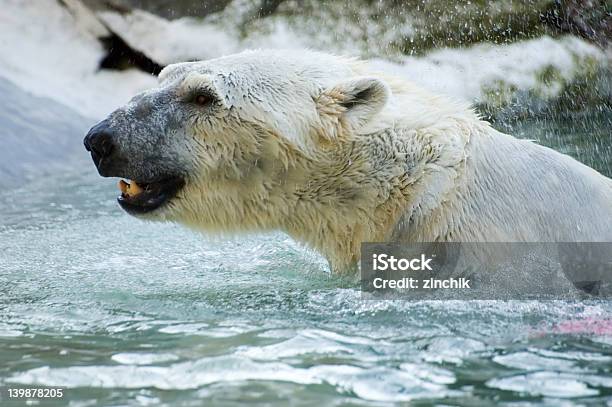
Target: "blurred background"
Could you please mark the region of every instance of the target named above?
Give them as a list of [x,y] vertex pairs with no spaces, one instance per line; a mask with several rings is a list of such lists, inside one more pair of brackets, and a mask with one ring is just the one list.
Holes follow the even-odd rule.
[[[469,102],[497,128],[515,136],[530,139],[570,155],[610,177],[612,173],[611,1],[601,0],[429,0],[349,0],[0,0],[0,405],[24,406],[24,400],[4,400],[6,386],[66,387],[64,400],[30,401],[30,405],[109,406],[241,406],[248,403],[270,406],[377,406],[413,405],[612,406],[612,301],[600,298],[559,301],[364,301],[356,281],[330,276],[326,261],[281,233],[217,238],[199,235],[176,225],[140,222],[121,211],[116,202],[116,180],[99,178],[81,140],[92,125],[140,91],[156,85],[156,74],[169,63],[212,58],[250,48],[306,48],[361,57],[378,69],[410,80],[432,91]],[[538,272],[528,268],[513,270],[523,284],[538,284]]]

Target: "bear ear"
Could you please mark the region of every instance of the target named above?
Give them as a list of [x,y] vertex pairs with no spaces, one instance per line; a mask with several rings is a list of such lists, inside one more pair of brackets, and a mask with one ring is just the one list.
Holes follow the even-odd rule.
[[379,79],[370,77],[357,77],[338,84],[323,91],[316,100],[317,108],[321,116],[326,116],[332,118],[344,127],[348,127],[354,131],[358,131],[371,121],[374,115],[380,112],[386,104],[390,96],[390,91],[388,85]]
[[162,84],[169,79],[174,79],[179,75],[185,73],[189,67],[197,62],[183,62],[181,63],[177,63],[168,65],[162,69],[158,75],[158,83]]

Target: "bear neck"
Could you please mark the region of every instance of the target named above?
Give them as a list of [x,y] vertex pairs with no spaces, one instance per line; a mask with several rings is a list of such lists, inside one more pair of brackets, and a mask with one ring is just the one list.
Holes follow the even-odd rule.
[[233,180],[223,177],[218,180],[208,177],[199,184],[188,186],[199,199],[182,203],[181,217],[175,220],[197,229],[223,233],[281,230],[324,255],[330,263],[332,271],[340,273],[354,271],[359,261],[361,242],[406,241],[445,241],[455,228],[461,228],[461,219],[450,208],[451,204],[460,206],[461,195],[468,196],[460,183],[466,166],[470,137],[484,129],[485,122],[457,118],[422,127],[394,126],[367,134],[354,135],[324,146],[310,153],[301,152],[288,143],[282,144],[273,139],[262,143],[262,149],[247,171]]
[[[293,181],[291,190],[281,189],[273,201],[282,202],[283,208],[278,210],[278,227],[299,241],[304,242],[327,257],[333,272],[349,272],[356,269],[359,260],[361,243],[394,240],[399,225],[408,223],[421,224],[424,218],[431,217],[457,189],[456,182],[464,168],[467,155],[466,150],[472,130],[465,132],[464,126],[474,126],[468,121],[453,120],[444,126],[430,126],[416,129],[391,127],[371,134],[359,135],[311,158],[305,157],[287,172],[287,178]],[[444,233],[447,223],[441,220],[446,215],[437,213],[439,228],[434,227],[418,236],[418,240],[439,240]]]

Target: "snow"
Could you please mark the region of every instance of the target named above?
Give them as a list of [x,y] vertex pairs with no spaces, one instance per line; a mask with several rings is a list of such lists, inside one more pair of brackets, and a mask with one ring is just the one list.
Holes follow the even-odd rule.
[[105,12],[99,13],[99,17],[113,32],[120,33],[122,38],[132,47],[141,51],[156,62],[163,65],[178,62],[207,59],[239,51],[238,43],[231,35],[213,26],[199,23],[197,19],[187,18],[169,21],[143,11],[136,10],[131,13],[124,15],[113,12]]
[[561,89],[558,83],[551,83],[548,87],[537,77],[548,67],[554,67],[564,80],[569,82],[582,72],[584,61],[590,58],[602,65],[606,60],[604,52],[597,47],[578,38],[570,36],[556,39],[545,36],[536,39],[504,45],[481,44],[461,49],[443,49],[434,51],[423,57],[407,57],[399,64],[380,59],[372,60],[371,64],[378,70],[405,78],[433,91],[471,102],[486,101],[485,90],[501,82],[508,88],[513,87],[519,91],[534,89],[546,92],[549,97],[557,96]]
[[123,71],[98,71],[98,64],[104,53],[102,46],[89,29],[78,22],[57,0],[4,0],[0,12],[0,24],[2,31],[0,38],[0,75],[27,91],[35,95],[48,97],[68,106],[87,117],[100,118],[131,98],[138,91],[151,87],[156,83],[156,79],[147,74],[135,70]]
[[[154,77],[136,70],[119,71],[99,70],[97,65],[105,53],[97,38],[104,30],[92,15],[70,1],[72,13],[55,0],[4,0],[0,18],[3,34],[0,38],[0,75],[33,94],[52,98],[88,117],[101,118],[141,90],[154,86],[156,82]],[[400,60],[375,59],[371,61],[374,68],[415,82],[433,91],[471,102],[486,102],[487,90],[501,83],[517,90],[537,89],[545,96],[554,96],[562,89],[559,83],[543,85],[538,77],[545,68],[553,67],[566,82],[579,74],[587,58],[603,64],[607,62],[604,51],[576,37],[553,38],[545,37],[508,45],[481,44],[461,49],[440,49],[422,57],[405,57]],[[212,58],[250,48],[313,48],[321,40],[298,34],[280,18],[271,31],[242,36],[231,21],[208,18],[203,20],[188,18],[169,21],[142,11],[125,14],[110,12],[97,13],[97,17],[109,28],[120,35],[130,46],[143,52],[157,62],[163,64],[181,61]],[[345,54],[355,54],[355,48],[345,50]],[[331,39],[334,34],[321,32],[317,36],[329,35]]]

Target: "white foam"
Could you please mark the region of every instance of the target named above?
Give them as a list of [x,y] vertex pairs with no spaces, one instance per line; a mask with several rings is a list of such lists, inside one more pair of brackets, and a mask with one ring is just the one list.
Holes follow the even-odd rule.
[[69,388],[82,387],[124,388],[134,388],[153,387],[161,389],[192,389],[212,383],[251,380],[272,380],[293,382],[301,384],[320,383],[320,380],[307,370],[292,367],[283,363],[256,363],[243,358],[227,356],[221,356],[174,364],[168,367],[127,365],[109,366],[75,366],[64,368],[54,368],[44,367],[32,369],[9,378],[5,381],[12,383],[45,384],[51,386],[64,386]]
[[461,392],[446,389],[444,384],[419,378],[407,371],[382,367],[366,368],[345,364],[319,365],[308,368],[294,367],[286,363],[274,362],[257,362],[236,356],[220,356],[179,363],[168,366],[146,366],[128,365],[106,366],[75,366],[60,368],[43,367],[31,369],[8,378],[5,382],[29,385],[60,386],[69,388],[88,387],[113,388],[127,388],[132,389],[150,387],[169,390],[193,389],[215,383],[235,383],[249,380],[286,382],[305,385],[327,383],[337,388],[341,392],[352,392],[360,398],[367,400],[392,402],[407,401],[420,398],[441,397],[456,395]]
[[127,365],[148,365],[156,363],[160,363],[172,361],[175,361],[179,359],[177,355],[166,353],[117,353],[112,356],[111,359],[116,362],[120,364]]
[[202,323],[193,323],[189,324],[182,324],[170,325],[159,329],[159,332],[169,334],[193,334],[200,333],[203,329],[208,327],[208,324]]
[[598,390],[589,388],[586,383],[580,380],[578,376],[554,372],[537,372],[529,374],[513,376],[490,380],[485,384],[489,387],[509,391],[525,393],[535,396],[544,396],[566,398],[595,396],[599,394]]

